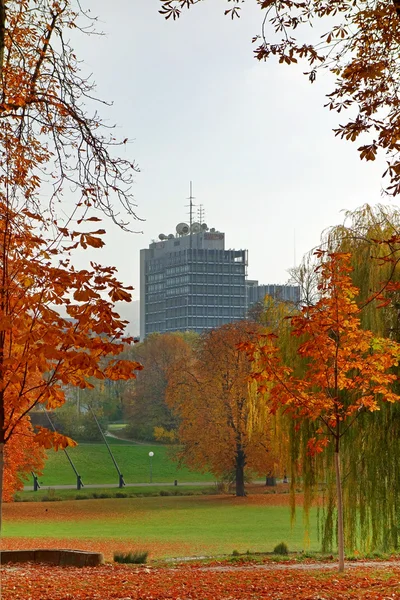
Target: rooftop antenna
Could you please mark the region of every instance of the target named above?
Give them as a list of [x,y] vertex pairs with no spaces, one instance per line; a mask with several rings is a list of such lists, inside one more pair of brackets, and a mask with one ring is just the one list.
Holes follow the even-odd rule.
[[205,212],[202,204],[200,204],[198,210],[197,209],[198,216],[198,220],[201,226],[204,222],[204,218]]
[[189,231],[190,239],[190,249],[192,249],[192,233],[193,213],[193,205],[194,207],[193,201],[195,198],[192,194],[192,181],[190,181],[190,194],[189,198],[188,198],[190,202],[189,206],[190,210],[189,212],[190,216],[190,225],[189,223],[190,229],[190,233]]

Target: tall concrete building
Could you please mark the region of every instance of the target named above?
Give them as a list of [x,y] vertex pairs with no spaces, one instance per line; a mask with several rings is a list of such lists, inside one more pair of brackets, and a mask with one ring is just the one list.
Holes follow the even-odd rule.
[[140,252],[140,335],[141,339],[154,332],[166,332],[192,330],[199,333],[219,326],[223,324],[244,318],[247,308],[246,278],[247,270],[247,250],[225,250],[225,234],[214,229],[209,229],[204,223],[194,223],[190,226],[185,223],[181,223],[176,226],[176,233],[168,235],[160,234],[159,241],[155,241]]

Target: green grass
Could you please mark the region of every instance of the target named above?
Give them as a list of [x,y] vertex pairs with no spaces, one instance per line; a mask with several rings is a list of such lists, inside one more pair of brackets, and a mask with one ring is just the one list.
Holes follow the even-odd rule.
[[[150,463],[149,452],[153,450],[152,465],[152,482],[157,483],[173,483],[175,479],[179,482],[208,481],[213,481],[214,477],[209,474],[191,472],[185,468],[180,469],[168,456],[168,447],[160,445],[137,445],[119,440],[109,440],[109,444],[126,482],[127,483],[150,483]],[[84,484],[109,484],[118,482],[118,475],[105,444],[87,444],[81,443],[75,448],[68,449],[69,454],[82,478]],[[63,451],[49,451],[43,475],[39,477],[40,484],[46,486],[76,484],[76,477]]]
[[120,431],[126,428],[127,427],[127,423],[109,423],[108,426],[108,430],[112,432]]
[[[233,548],[242,554],[248,550],[255,552],[272,551],[275,546],[284,540],[292,551],[307,549],[318,550],[319,546],[316,534],[316,510],[311,511],[310,545],[305,547],[301,508],[298,512],[297,520],[291,529],[288,507],[257,505],[229,497],[169,497],[96,500],[80,502],[29,505],[35,510],[35,518],[9,521],[5,510],[3,536],[67,538],[73,539],[134,540],[135,544],[145,548],[147,543],[165,544],[165,556],[176,556],[176,544],[183,548],[187,545],[198,555],[209,552],[230,554]],[[20,503],[21,510],[28,506]]]
[[41,489],[36,492],[28,491],[18,492],[15,500],[25,502],[41,502],[43,498],[54,495],[57,501],[58,500],[92,499],[94,494],[99,498],[106,493],[108,498],[118,498],[118,494],[124,494],[128,497],[142,497],[153,496],[176,495],[208,495],[215,494],[216,490],[215,486],[193,486],[189,485],[181,486],[170,486],[166,484],[162,486],[125,487],[121,489],[117,487],[113,488],[96,487],[96,488],[84,488],[80,490],[72,489]]

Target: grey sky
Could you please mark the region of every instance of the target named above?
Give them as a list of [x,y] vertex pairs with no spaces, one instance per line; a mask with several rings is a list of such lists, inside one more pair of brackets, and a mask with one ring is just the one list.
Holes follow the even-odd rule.
[[77,50],[86,70],[93,73],[99,97],[114,101],[113,108],[101,110],[107,120],[118,124],[116,133],[131,140],[122,151],[138,162],[142,172],[136,176],[134,190],[138,213],[145,221],[134,226],[144,235],[123,234],[111,225],[107,225],[106,249],[91,255],[96,261],[116,265],[122,279],[136,288],[135,297],[139,295],[139,250],[161,233],[173,233],[178,222],[188,220],[186,204],[191,180],[196,204],[203,204],[207,224],[225,232],[227,248],[249,249],[249,277],[264,283],[281,283],[287,280],[287,269],[293,266],[295,236],[297,263],[305,252],[317,244],[322,230],[343,220],[342,210],[380,201],[381,175],[384,170],[384,159],[369,164],[358,160],[357,145],[335,139],[331,129],[340,122],[340,117],[324,108],[324,93],[331,90],[333,83],[329,75],[321,76],[312,86],[303,74],[306,65],[286,67],[272,61],[260,64],[253,58],[252,36],[259,32],[261,12],[253,0],[244,4],[243,18],[233,22],[223,15],[224,2],[211,0],[192,9],[175,22],[166,21],[158,14],[159,0],[82,0],[100,18],[99,28],[107,33],[103,38],[80,39]]

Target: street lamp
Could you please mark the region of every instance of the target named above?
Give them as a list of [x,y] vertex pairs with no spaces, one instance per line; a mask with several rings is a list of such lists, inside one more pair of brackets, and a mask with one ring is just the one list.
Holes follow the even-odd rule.
[[154,456],[154,452],[152,451],[150,451],[149,454],[150,473],[150,483],[152,483],[152,457]]

